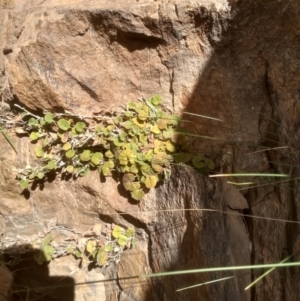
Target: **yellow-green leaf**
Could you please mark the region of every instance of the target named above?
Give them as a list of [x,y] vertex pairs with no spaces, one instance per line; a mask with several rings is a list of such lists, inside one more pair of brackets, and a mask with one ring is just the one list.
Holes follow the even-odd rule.
[[157,124],[153,125],[153,127],[151,128],[151,132],[155,134],[159,134],[161,132],[160,129],[159,129]]
[[66,131],[70,128],[70,124],[69,121],[68,121],[65,119],[61,119],[59,120],[58,120],[57,124],[60,129],[64,131]]
[[66,151],[70,149],[71,149],[72,146],[70,142],[68,142],[64,144],[62,148],[65,152]]
[[43,157],[44,153],[42,146],[38,145],[35,149],[35,153],[38,158],[39,158]]
[[38,139],[39,137],[39,133],[37,132],[31,132],[30,137],[31,140],[34,141]]
[[91,157],[91,151],[89,150],[84,150],[80,155],[80,159],[82,162],[86,162],[90,161]]
[[86,246],[86,249],[88,253],[92,254],[94,252],[96,245],[96,241],[92,240],[89,240]]
[[140,200],[144,197],[145,193],[141,190],[138,190],[136,189],[132,191],[131,194],[132,198],[136,200]]
[[69,149],[65,154],[67,158],[71,158],[74,157],[75,153],[75,150],[71,149]]
[[152,175],[153,176],[146,177],[145,182],[144,182],[146,187],[149,188],[147,189],[153,188],[155,187],[158,181],[158,178],[156,176]]
[[128,238],[132,237],[135,233],[135,229],[133,228],[129,228],[125,231],[127,232],[125,233]]
[[121,234],[118,239],[117,241],[120,246],[123,247],[125,246],[128,240],[128,237],[124,235]]
[[119,238],[119,237],[122,233],[124,230],[123,228],[119,226],[115,226],[112,232],[112,236],[115,238]]
[[99,152],[95,152],[97,153],[94,153],[91,159],[91,162],[95,165],[99,165],[101,161],[103,158],[103,154]]
[[131,173],[127,173],[123,175],[122,182],[125,189],[130,191],[134,189],[133,182],[135,179],[135,175]]
[[97,255],[97,264],[100,266],[106,265],[105,264],[108,258],[108,255],[106,251],[105,252],[105,247],[101,247],[98,252]]

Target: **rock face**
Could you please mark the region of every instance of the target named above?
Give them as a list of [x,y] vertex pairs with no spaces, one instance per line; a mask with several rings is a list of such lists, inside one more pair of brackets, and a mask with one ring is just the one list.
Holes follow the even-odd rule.
[[[299,158],[297,153],[299,97],[298,84],[299,55],[297,46],[299,27],[299,6],[296,0],[220,1],[86,1],[56,0],[36,1],[0,1],[0,84],[1,96],[0,119],[7,110],[7,105],[19,104],[38,113],[44,110],[60,112],[64,110],[80,115],[87,115],[120,106],[130,100],[150,96],[157,93],[163,95],[165,108],[176,112],[193,121],[187,125],[193,133],[204,136],[196,140],[195,146],[213,156],[220,172],[276,172],[298,177]],[[16,183],[14,169],[35,163],[32,146],[27,138],[17,138],[11,132],[18,154],[0,137],[0,198],[1,250],[7,253],[27,254],[32,243],[51,234],[57,247],[65,245],[71,240],[78,240],[97,223],[123,225],[137,228],[137,244],[135,249],[124,251],[120,263],[103,270],[98,268],[90,270],[70,256],[57,257],[47,265],[16,265],[24,271],[15,276],[17,288],[51,286],[67,281],[68,289],[42,292],[44,300],[152,300],[258,300],[298,300],[298,268],[274,271],[250,291],[243,290],[258,274],[228,272],[155,278],[136,278],[144,273],[210,267],[279,262],[289,255],[295,254],[292,260],[297,261],[299,246],[298,224],[252,218],[242,218],[239,213],[285,220],[298,221],[299,196],[297,180],[269,184],[260,177],[246,178],[264,186],[237,189],[223,180],[210,179],[183,167],[174,167],[171,180],[152,190],[140,204],[131,202],[121,193],[116,182],[110,178],[101,184],[97,174],[91,174],[74,182],[57,178],[40,189],[32,189],[25,195]],[[230,280],[179,292],[175,289],[197,284],[232,275],[237,276]],[[182,112],[211,116],[217,119],[195,117]]]

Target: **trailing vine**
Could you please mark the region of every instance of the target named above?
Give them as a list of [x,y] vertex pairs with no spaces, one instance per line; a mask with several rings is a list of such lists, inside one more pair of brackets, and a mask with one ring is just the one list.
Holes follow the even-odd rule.
[[50,261],[55,258],[63,256],[72,255],[81,260],[82,264],[87,265],[92,263],[98,266],[105,268],[112,262],[118,263],[124,250],[129,249],[134,247],[136,241],[134,228],[124,228],[114,224],[110,225],[95,224],[91,230],[87,232],[82,236],[74,236],[65,240],[58,242],[53,239],[52,235],[48,233],[45,237],[39,237],[36,239],[25,249],[20,248],[19,251],[15,246],[12,250],[0,251],[0,264],[1,262],[1,255],[7,255],[10,257],[15,257],[14,265],[18,264],[21,255],[32,251],[34,260],[39,264]]
[[32,244],[33,249],[41,250],[35,255],[35,260],[40,264],[47,262],[56,257],[72,254],[77,258],[83,260],[86,264],[93,263],[101,267],[105,267],[108,266],[110,262],[119,262],[124,249],[129,249],[135,246],[135,228],[127,228],[127,230],[117,225],[114,225],[110,228],[102,229],[101,224],[96,224],[90,232],[88,237],[83,237],[76,241],[68,242],[68,244],[57,245],[55,242],[52,242],[52,235],[47,235],[43,240],[39,239]]
[[151,98],[142,100],[137,102],[131,101],[121,110],[111,111],[101,115],[96,115],[88,121],[86,117],[67,113],[57,113],[47,112],[42,116],[33,115],[26,110],[22,114],[24,123],[19,132],[28,133],[32,143],[36,143],[35,154],[42,162],[37,166],[28,166],[18,171],[19,183],[23,189],[27,189],[32,182],[43,182],[47,180],[51,172],[61,172],[75,177],[87,175],[91,170],[98,170],[100,174],[106,177],[111,176],[115,172],[121,176],[121,181],[125,189],[129,191],[133,199],[141,200],[149,189],[154,188],[161,180],[169,178],[171,173],[171,164],[188,164],[204,173],[214,168],[213,162],[202,153],[194,152],[191,147],[191,139],[186,131],[181,128],[180,116],[169,114],[160,107],[161,99],[160,95],[155,95]]

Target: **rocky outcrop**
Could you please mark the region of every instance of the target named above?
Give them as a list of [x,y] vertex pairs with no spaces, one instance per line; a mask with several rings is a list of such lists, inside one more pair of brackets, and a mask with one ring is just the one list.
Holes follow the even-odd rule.
[[[298,49],[298,4],[296,0],[226,1],[96,1],[16,0],[1,2],[0,45],[2,49],[0,60],[1,117],[7,109],[7,105],[19,104],[38,113],[44,110],[60,112],[64,110],[81,115],[89,115],[120,106],[133,99],[150,96],[156,93],[163,95],[165,108],[177,112],[194,122],[186,124],[192,132],[203,136],[195,141],[195,146],[211,155],[222,172],[282,172],[298,177],[297,137],[298,133]],[[297,221],[299,208],[297,181],[290,181],[251,188],[247,186],[238,190],[224,181],[206,178],[194,171],[180,167],[174,167],[171,179],[150,192],[141,203],[130,202],[112,177],[101,183],[98,174],[92,173],[74,182],[60,179],[59,175],[43,187],[34,187],[25,195],[16,184],[14,169],[35,163],[32,146],[27,138],[16,137],[10,132],[19,153],[15,153],[3,139],[0,145],[0,197],[1,249],[8,253],[27,254],[32,243],[51,234],[56,245],[58,256],[47,265],[18,265],[23,272],[16,276],[16,283],[23,287],[57,286],[64,280],[72,289],[38,292],[46,300],[149,300],[298,300],[297,268],[274,271],[251,290],[245,292],[244,288],[256,275],[229,272],[147,279],[136,277],[146,273],[196,268],[278,262],[293,253],[296,261],[299,241],[297,224],[240,217],[237,213]],[[69,256],[65,256],[61,248],[71,241],[79,241],[95,224],[135,226],[137,234],[137,248],[123,252],[121,262],[106,269],[90,269]],[[178,292],[176,289],[232,275],[237,276],[232,280]],[[195,117],[182,112],[187,112],[210,116],[220,120]],[[261,183],[262,179],[254,178],[249,180]],[[217,211],[204,211],[198,209],[211,209]]]

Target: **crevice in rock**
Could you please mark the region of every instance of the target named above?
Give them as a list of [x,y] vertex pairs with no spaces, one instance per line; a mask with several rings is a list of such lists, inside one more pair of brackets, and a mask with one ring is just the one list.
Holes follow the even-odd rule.
[[136,228],[140,228],[145,230],[147,229],[147,225],[138,219],[131,215],[123,212],[121,211],[117,211],[117,213],[119,213],[124,220],[131,224]]
[[92,98],[98,101],[99,103],[99,99],[96,93],[86,85],[82,83],[75,78],[74,78],[79,85],[82,89],[83,90],[88,93],[91,97]]
[[124,31],[119,29],[117,31],[117,36],[115,40],[117,42],[131,52],[132,52],[136,50],[141,50],[149,48],[151,49],[155,49],[161,44],[164,42],[162,39],[152,36],[148,36],[142,33]]
[[172,107],[174,112],[175,108],[175,94],[173,85],[174,81],[174,70],[173,68],[170,72],[169,70],[170,74],[170,88],[169,92],[171,93],[172,97]]
[[81,87],[81,89],[87,93],[90,97],[98,102],[100,102],[100,101],[97,94],[90,88],[85,84],[83,83],[68,72],[65,69],[65,73],[71,77],[71,78],[75,80],[77,84]]
[[177,4],[175,3],[174,5],[176,16],[179,20],[179,13]]
[[121,296],[123,291],[120,283],[118,274],[117,273],[116,282],[116,286],[117,286],[119,290],[118,297],[118,301],[122,300],[121,299]]
[[[105,32],[111,43],[116,42],[121,45],[129,51],[132,52],[149,48],[155,49],[161,44],[166,43],[161,37],[155,36],[155,32],[152,36],[152,26],[156,27],[154,23],[150,24],[146,24],[148,19],[143,20],[134,15],[130,14],[126,18],[119,12],[114,12],[106,11],[102,11],[91,15],[90,22],[96,32]],[[132,20],[135,20],[145,26],[145,30],[141,30],[139,26],[132,24]],[[106,20],[110,20],[115,19],[120,22],[109,22]],[[121,23],[123,27],[115,25]]]

